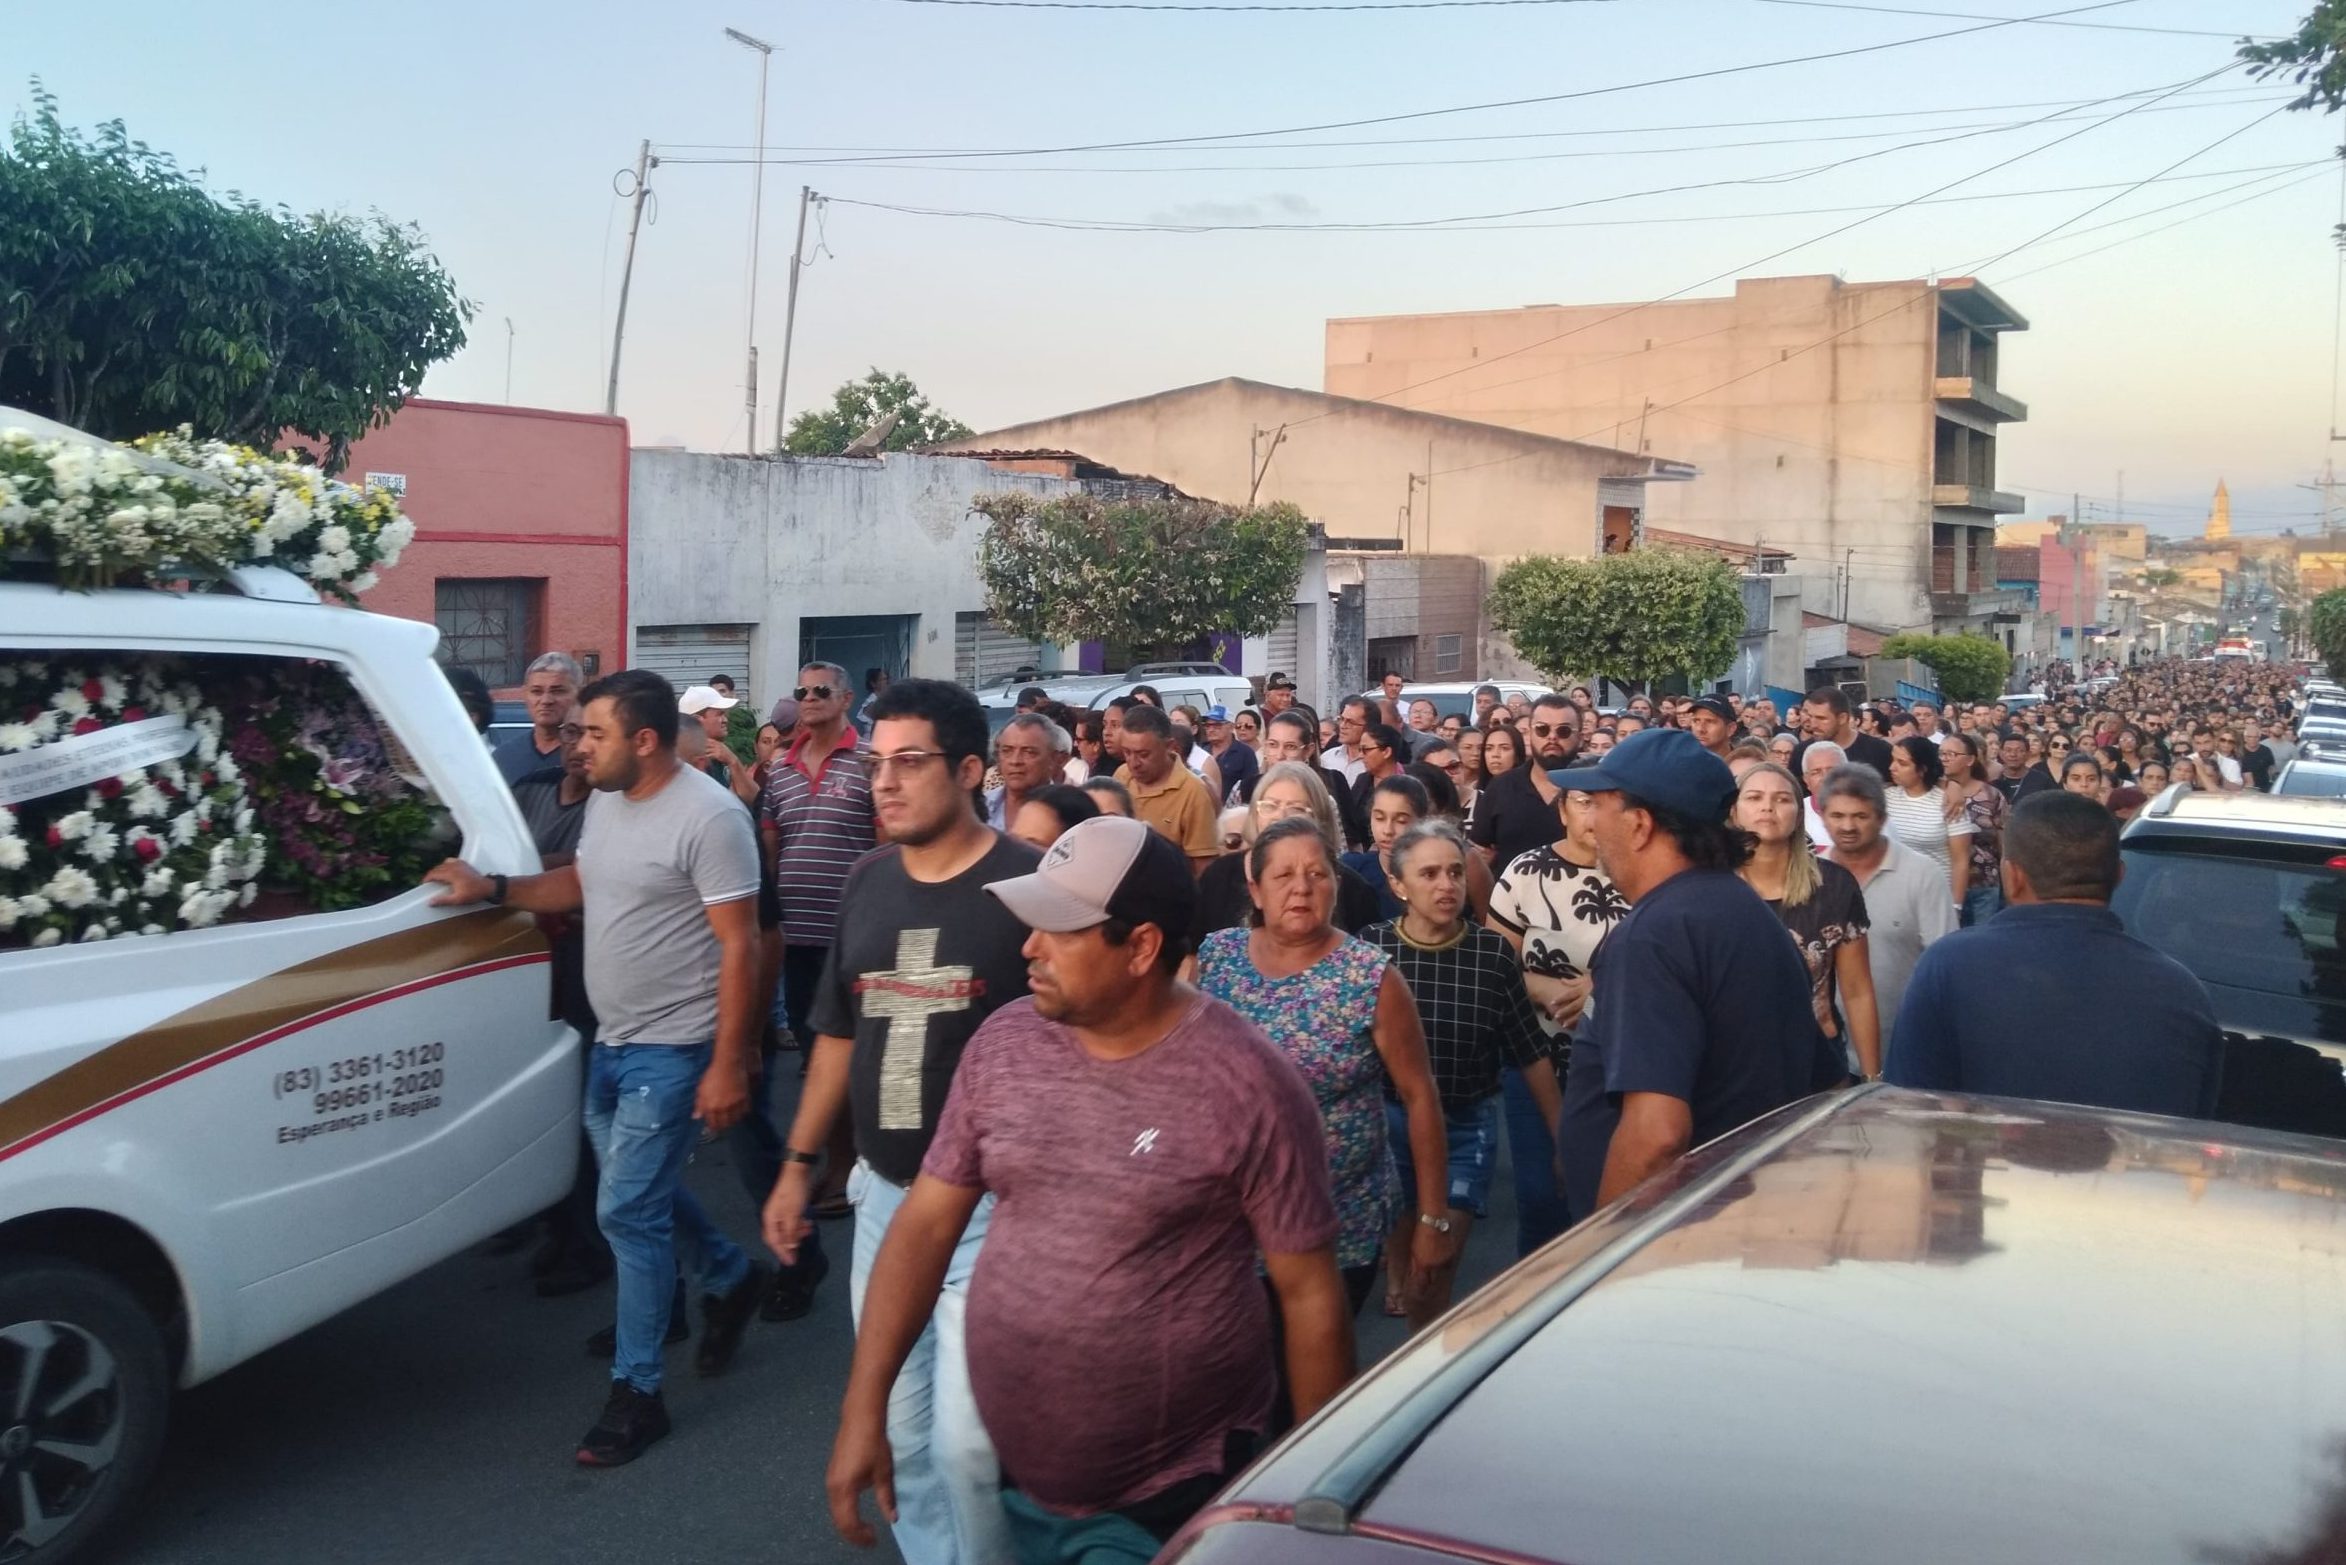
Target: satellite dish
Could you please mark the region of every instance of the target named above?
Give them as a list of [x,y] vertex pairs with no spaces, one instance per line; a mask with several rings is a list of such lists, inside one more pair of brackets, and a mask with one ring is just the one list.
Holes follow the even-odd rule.
[[903,409],[897,409],[888,413],[847,446],[841,455],[854,457],[866,457],[878,455],[903,417]]

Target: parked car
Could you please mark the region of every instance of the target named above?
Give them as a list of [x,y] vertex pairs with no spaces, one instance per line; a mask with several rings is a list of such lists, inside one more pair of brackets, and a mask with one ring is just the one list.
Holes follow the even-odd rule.
[[[0,790],[29,836],[75,800],[85,839],[101,792],[136,815],[217,843],[209,878],[138,893],[153,923],[60,943],[18,896],[0,924],[0,1397],[0,1560],[55,1562],[82,1551],[135,1496],[161,1445],[172,1391],[207,1379],[549,1205],[569,1188],[579,1151],[580,1040],[550,1015],[549,946],[530,915],[498,907],[438,908],[412,875],[449,851],[490,872],[532,873],[540,862],[514,801],[433,658],[432,626],[331,606],[282,569],[240,569],[234,590],[69,592],[39,582],[0,583],[0,668],[14,689],[73,670],[89,729],[3,758]],[[231,844],[322,840],[299,823],[358,813],[385,836],[418,825],[390,884],[319,880],[313,858],[220,859]],[[243,774],[292,779],[311,814],[272,815],[264,797],[222,805],[243,783],[225,769],[232,749]],[[167,840],[136,825],[97,869],[127,891],[129,848]],[[277,886],[297,865],[313,873],[308,893]],[[256,693],[244,711],[220,710],[221,692]],[[163,706],[127,706],[144,687],[164,691]],[[269,697],[288,688],[304,694],[282,710]],[[80,756],[107,758],[93,779]]]
[[2149,803],[2120,837],[2126,872],[2112,904],[2128,931],[2175,958],[2200,978],[2228,1035],[2219,1117],[2241,1123],[2346,1137],[2346,949],[2341,946],[2341,918],[2346,915],[2346,800],[2196,791],[2177,785]]
[[1105,708],[1109,702],[1144,683],[1156,689],[1166,711],[1185,704],[1204,710],[1219,703],[1234,711],[1255,701],[1254,687],[1247,678],[1210,663],[1161,663],[1140,665],[1119,674],[1039,674],[1027,679],[1016,677],[981,688],[978,693],[996,735],[1015,712],[1019,692],[1030,687],[1043,689],[1050,698],[1077,710]]
[[2308,747],[2304,753],[2284,765],[2276,777],[2272,791],[2275,796],[2335,798],[2346,798],[2346,747],[2326,750],[2320,747]]
[[1467,1298],[1258,1461],[1167,1546],[1168,1565],[1710,1565],[1731,1561],[1832,1565],[2326,1560],[2346,1498],[2346,1147],[2306,1137],[2031,1102],[1868,1088],[1794,1104],[1700,1149]]
[[[1444,683],[1404,684],[1401,700],[1405,711],[1408,703],[1421,698],[1433,701],[1438,715],[1456,714],[1471,716],[1473,709],[1473,693],[1487,684],[1497,687],[1503,702],[1519,694],[1529,702],[1550,693],[1551,687],[1542,684],[1520,681],[1494,680]],[[1364,698],[1374,701],[1383,698],[1382,685],[1360,693]]]

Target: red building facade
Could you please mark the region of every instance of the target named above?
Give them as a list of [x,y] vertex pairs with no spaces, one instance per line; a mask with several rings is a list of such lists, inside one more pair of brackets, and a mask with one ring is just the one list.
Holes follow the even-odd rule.
[[417,528],[415,542],[362,602],[371,611],[437,623],[443,635],[441,660],[473,667],[502,695],[514,692],[530,659],[547,650],[567,651],[592,676],[624,666],[626,649],[629,448],[626,422],[616,417],[414,398],[383,427],[355,443],[343,479],[354,484],[380,483],[401,491],[403,509]]

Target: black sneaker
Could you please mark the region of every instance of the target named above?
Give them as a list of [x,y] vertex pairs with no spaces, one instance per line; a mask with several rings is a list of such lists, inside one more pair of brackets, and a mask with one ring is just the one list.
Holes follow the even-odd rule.
[[[684,1280],[679,1276],[672,1296],[670,1319],[664,1339],[665,1345],[673,1345],[687,1340],[691,1333]],[[616,1353],[616,1329],[614,1324],[604,1326],[586,1339],[586,1350],[589,1357],[609,1361]]]
[[650,1445],[670,1432],[670,1420],[659,1392],[642,1393],[623,1381],[613,1382],[608,1402],[594,1426],[582,1437],[575,1455],[580,1466],[615,1467],[634,1461]]
[[722,1374],[729,1365],[762,1294],[767,1290],[770,1269],[753,1261],[742,1281],[722,1295],[706,1295],[703,1300],[703,1331],[695,1362],[697,1372],[706,1378]]
[[759,1316],[765,1322],[785,1322],[803,1318],[811,1311],[816,1288],[827,1275],[829,1268],[827,1253],[816,1249],[795,1266],[775,1271],[760,1303]]

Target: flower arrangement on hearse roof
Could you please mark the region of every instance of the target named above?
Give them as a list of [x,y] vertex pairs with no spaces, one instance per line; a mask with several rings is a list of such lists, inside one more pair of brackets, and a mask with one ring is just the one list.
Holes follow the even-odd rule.
[[[210,926],[267,897],[293,911],[353,907],[413,882],[437,856],[444,813],[417,782],[400,773],[376,716],[335,666],[298,660],[100,652],[0,652],[0,944],[43,946]],[[400,556],[415,531],[390,492],[348,486],[299,461],[177,431],[121,446],[0,428],[0,577],[36,577],[70,589],[174,585],[255,564],[276,564],[348,604]]]

